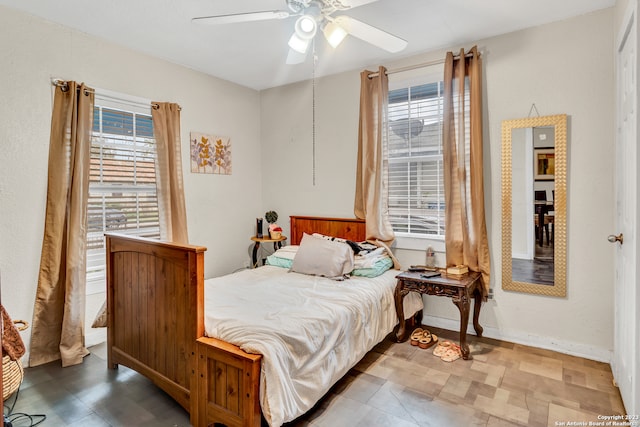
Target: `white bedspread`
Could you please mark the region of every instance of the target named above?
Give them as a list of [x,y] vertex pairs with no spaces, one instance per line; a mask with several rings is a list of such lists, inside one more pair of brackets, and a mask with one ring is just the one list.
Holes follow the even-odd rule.
[[[244,270],[238,273],[207,280],[205,284],[205,328],[207,336],[218,338],[239,346],[244,352],[263,354],[260,396],[263,414],[271,426],[279,426],[298,417],[309,410],[329,389],[338,380],[370,350],[390,333],[397,322],[393,297],[398,270],[391,270],[374,279],[356,277],[343,281],[292,273],[280,267],[266,266],[256,269]],[[409,317],[423,306],[419,294],[411,293],[405,297],[405,317]]]

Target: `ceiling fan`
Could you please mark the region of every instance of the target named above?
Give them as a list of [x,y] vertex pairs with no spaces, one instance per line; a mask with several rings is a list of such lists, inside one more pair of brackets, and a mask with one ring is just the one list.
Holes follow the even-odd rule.
[[341,12],[366,4],[374,2],[378,0],[286,0],[287,10],[261,11],[197,17],[192,19],[192,22],[216,25],[265,20],[284,19],[297,16],[293,33],[288,43],[289,51],[287,58],[287,64],[297,64],[305,61],[309,46],[320,28],[328,42],[334,49],[344,40],[345,36],[350,35],[389,52],[395,53],[403,50],[408,45],[406,41],[394,35],[346,15],[333,16],[334,13]]

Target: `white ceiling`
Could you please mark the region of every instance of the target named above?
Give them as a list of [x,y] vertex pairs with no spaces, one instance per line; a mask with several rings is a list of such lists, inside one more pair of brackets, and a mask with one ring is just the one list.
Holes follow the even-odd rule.
[[[212,26],[191,23],[192,17],[269,10],[287,10],[285,0],[36,0],[0,0],[0,4],[14,8],[138,51],[258,90],[311,78],[313,69],[311,54],[305,63],[297,65],[285,65],[288,50],[287,41],[292,33],[295,17],[279,20],[252,22]],[[481,39],[541,24],[560,20],[613,6],[616,0],[379,0],[344,13],[398,36],[408,41],[408,47],[400,53],[392,54],[349,36],[336,50],[331,49],[319,32],[316,38],[317,59],[315,75],[319,76],[384,64],[396,59],[443,48],[459,49]]]

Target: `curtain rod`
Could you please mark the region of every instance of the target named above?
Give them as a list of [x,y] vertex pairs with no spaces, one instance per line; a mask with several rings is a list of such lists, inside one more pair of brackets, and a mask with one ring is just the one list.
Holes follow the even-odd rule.
[[[156,103],[151,102],[153,103],[150,104],[152,108],[157,110],[158,109],[160,108],[160,104]],[[178,111],[181,111],[182,109],[180,105],[178,105]]]
[[[63,91],[67,91],[69,89],[68,82],[63,80],[57,79],[52,79],[51,81],[53,86],[60,87]],[[156,109],[157,109],[161,106],[157,103],[152,103],[154,102],[150,103],[151,108]],[[89,93],[95,93],[94,89],[85,88],[85,95]],[[177,110],[181,111],[181,107],[179,105]],[[80,87],[78,87],[79,91]]]
[[[64,91],[68,91],[69,89],[68,83],[69,82],[58,79],[52,79],[52,82],[51,80],[53,86],[59,87]],[[90,93],[96,93],[93,89],[85,87],[84,90],[84,94],[87,95]],[[80,86],[78,86],[76,90],[80,90]]]
[[[445,59],[438,59],[440,60],[435,60],[418,64],[402,67],[395,69],[391,70],[387,70],[385,74],[387,75],[412,70],[445,63]],[[379,72],[369,73],[368,78],[371,78],[379,76]],[[465,54],[465,58],[473,56],[473,52]],[[454,59],[459,59],[461,55],[454,55]]]

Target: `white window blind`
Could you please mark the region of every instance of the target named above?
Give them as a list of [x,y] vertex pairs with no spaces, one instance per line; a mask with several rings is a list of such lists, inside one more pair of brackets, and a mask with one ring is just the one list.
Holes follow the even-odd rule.
[[155,166],[156,150],[149,104],[144,107],[150,113],[146,114],[101,105],[100,99],[96,96],[91,144],[90,179],[88,207],[87,250],[87,294],[105,291],[105,255],[104,232],[115,232],[152,238],[160,238],[158,206],[156,191],[156,173]]
[[388,154],[388,199],[390,220],[396,235],[414,237],[443,237],[445,232],[445,208],[443,173],[442,131],[443,113],[443,81],[435,81],[401,87],[389,91],[387,146]]

